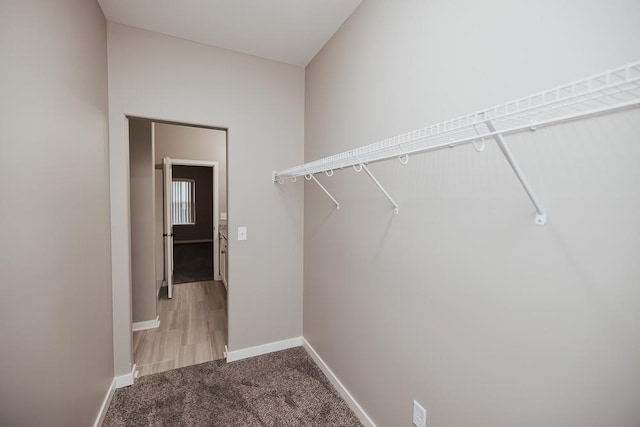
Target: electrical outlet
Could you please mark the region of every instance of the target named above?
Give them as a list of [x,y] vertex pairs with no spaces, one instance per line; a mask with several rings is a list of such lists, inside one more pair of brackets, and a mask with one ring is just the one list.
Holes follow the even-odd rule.
[[220,215],[220,220],[225,221],[227,220],[227,213],[225,212],[221,212]]
[[247,227],[238,227],[238,240],[247,240]]
[[426,427],[426,415],[427,417],[426,409],[422,406],[416,401],[414,399],[413,404],[413,425],[417,427]]

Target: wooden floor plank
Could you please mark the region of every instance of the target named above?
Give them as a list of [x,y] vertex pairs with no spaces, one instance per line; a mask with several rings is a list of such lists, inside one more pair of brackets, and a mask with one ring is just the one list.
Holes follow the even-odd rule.
[[158,304],[160,327],[156,329],[133,332],[134,360],[138,367],[140,376],[161,372],[181,367],[223,358],[224,349],[227,339],[227,322],[226,291],[222,282],[206,281],[173,286],[173,299],[161,298]]

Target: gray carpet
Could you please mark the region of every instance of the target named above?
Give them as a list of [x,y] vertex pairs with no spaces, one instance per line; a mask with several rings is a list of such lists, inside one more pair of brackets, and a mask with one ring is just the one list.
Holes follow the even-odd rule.
[[282,351],[227,364],[223,361],[215,361],[142,377],[132,386],[116,390],[102,426],[248,426],[361,426],[361,424],[321,371],[302,347]]

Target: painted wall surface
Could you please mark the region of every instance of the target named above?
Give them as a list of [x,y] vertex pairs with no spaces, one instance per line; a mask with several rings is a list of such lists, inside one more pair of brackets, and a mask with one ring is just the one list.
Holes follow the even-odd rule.
[[132,314],[133,322],[141,322],[157,319],[157,293],[155,271],[154,242],[156,237],[162,242],[161,236],[154,236],[154,163],[152,133],[152,121],[142,119],[130,118],[129,122],[130,204],[131,233],[132,293]]
[[[632,427],[640,425],[640,266],[636,260],[640,251],[640,194],[636,185],[640,180],[640,111],[636,110],[507,137],[508,143],[550,214],[547,226],[534,225],[534,208],[495,143],[479,154],[471,146],[412,156],[406,166],[395,160],[370,165],[370,169],[400,205],[400,214],[394,215],[390,204],[364,173],[346,170],[319,179],[342,205],[339,211],[314,183],[305,183],[304,335],[379,426],[411,425],[413,398],[427,406],[429,427],[496,426],[603,426]],[[447,0],[365,1],[306,69],[305,159],[310,161],[482,109],[640,59],[640,3],[633,0],[595,2],[542,0],[537,2]]]
[[195,201],[196,207],[195,224],[183,225],[174,225],[174,242],[198,240],[213,240],[213,168],[209,167],[187,166],[182,166],[176,165],[172,167],[172,175],[173,179],[181,178],[193,180],[195,187]]
[[61,2],[35,1],[4,1],[0,3],[0,97],[0,158],[1,204],[0,263],[2,294],[0,301],[0,339],[2,343],[0,372],[0,426],[92,426],[113,379],[113,368],[109,209],[106,22],[97,3],[78,0]]
[[164,199],[163,182],[163,170],[155,169],[154,174],[155,199],[154,222],[155,236],[161,236],[154,241],[154,254],[156,269],[156,292],[158,293],[165,277],[164,264],[164,252],[163,229],[164,225],[163,222],[164,216],[162,203]]
[[272,170],[303,161],[304,113],[304,69],[231,52],[121,25],[108,23],[109,84],[109,114],[114,312],[114,350],[116,374],[129,373],[131,364],[130,299],[130,285],[128,197],[128,143],[125,131],[125,115],[228,129],[228,174],[230,229],[247,225],[249,240],[237,241],[231,232],[229,269],[234,285],[229,291],[229,349],[235,350],[298,336],[302,333],[302,288],[303,186],[275,186],[270,180]]
[[214,161],[218,162],[219,170],[219,212],[226,212],[227,206],[227,174],[226,131],[222,130],[193,127],[162,123],[155,123],[155,163],[159,168],[162,164],[162,158],[167,157],[178,159]]

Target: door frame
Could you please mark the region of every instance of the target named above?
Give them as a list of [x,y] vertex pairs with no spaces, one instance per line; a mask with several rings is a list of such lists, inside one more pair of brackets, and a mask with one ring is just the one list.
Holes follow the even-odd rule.
[[[167,157],[162,159],[163,205],[163,225],[162,229],[163,233],[163,244],[164,252],[163,256],[165,283],[167,287],[167,297],[172,300],[173,274],[174,267],[173,252],[173,239],[174,235],[173,230],[173,222],[172,207],[173,203],[172,188],[173,177],[172,176],[172,166],[171,158]],[[157,249],[154,243],[154,250]],[[153,216],[156,217],[155,211]],[[154,202],[154,209],[156,207]]]
[[191,166],[212,167],[213,182],[213,233],[212,237],[213,241],[213,266],[214,280],[221,280],[219,268],[219,258],[218,260],[219,243],[217,238],[219,230],[219,162],[217,161],[194,160],[190,159],[178,159],[170,158],[171,166]]
[[[110,112],[109,132],[113,132],[109,140],[110,203],[112,296],[113,302],[113,337],[114,375],[122,379],[119,388],[133,383],[136,368],[133,356],[132,306],[131,255],[130,184],[129,167],[129,148],[130,144],[129,119],[145,119],[154,123],[163,123],[224,131],[226,144],[227,190],[228,185],[230,131],[229,127],[203,122],[196,122],[137,111],[121,112]],[[227,191],[227,213],[231,210],[229,204],[229,192]],[[227,327],[232,323],[231,316],[228,316]],[[157,203],[154,197],[154,209]],[[115,135],[121,134],[120,140]],[[155,132],[154,125],[151,132]],[[227,334],[227,343],[230,341]]]

